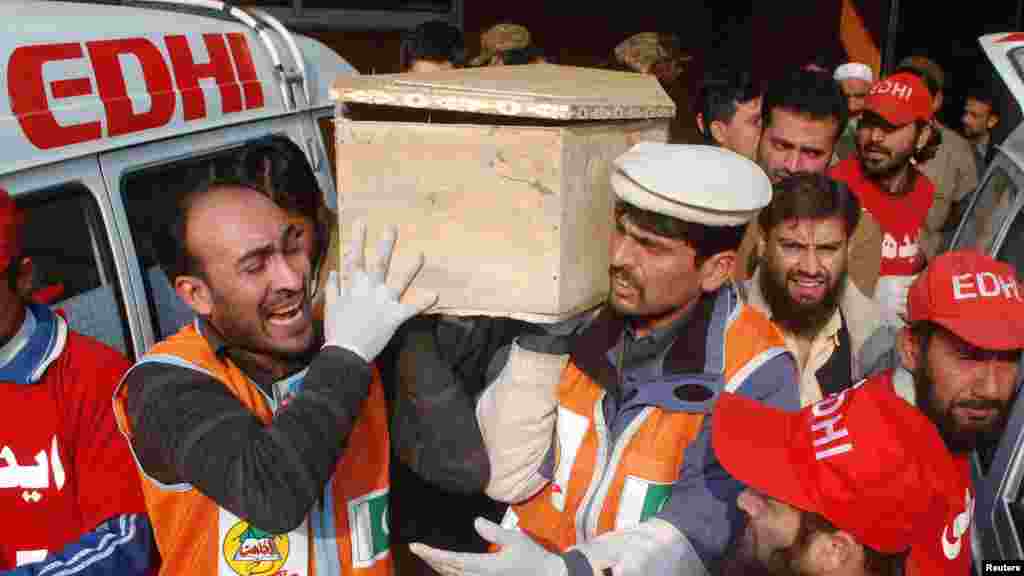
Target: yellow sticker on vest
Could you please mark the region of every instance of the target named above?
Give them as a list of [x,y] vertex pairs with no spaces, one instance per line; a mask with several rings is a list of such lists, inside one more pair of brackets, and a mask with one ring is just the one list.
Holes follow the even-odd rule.
[[222,508],[220,512],[221,551],[219,575],[224,576],[304,576],[308,569],[308,542],[306,536],[307,526],[305,522],[297,529],[287,534],[275,535],[260,529],[237,517]]

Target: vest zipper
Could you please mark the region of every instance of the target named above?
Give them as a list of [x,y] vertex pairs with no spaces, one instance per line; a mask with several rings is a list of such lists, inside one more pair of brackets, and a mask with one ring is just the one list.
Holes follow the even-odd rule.
[[604,472],[604,468],[606,464],[608,447],[608,431],[604,419],[603,402],[607,394],[603,391],[595,403],[593,425],[598,438],[597,455],[595,459],[595,464],[591,479],[580,506],[575,515],[576,541],[578,545],[586,540],[585,533],[585,525],[589,512],[590,502],[599,485]]
[[609,462],[603,466],[603,472],[602,477],[592,501],[588,503],[585,530],[585,534],[588,539],[597,535],[599,521],[611,484],[617,475],[618,467],[623,455],[624,451],[654,408],[647,406],[630,423],[616,442]]

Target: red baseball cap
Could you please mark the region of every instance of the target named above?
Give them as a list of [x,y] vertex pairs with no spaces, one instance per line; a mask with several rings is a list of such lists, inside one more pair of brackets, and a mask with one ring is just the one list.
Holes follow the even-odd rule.
[[865,99],[865,109],[874,112],[894,126],[903,126],[916,120],[930,121],[933,115],[932,104],[932,96],[923,80],[914,74],[908,73],[898,73],[874,83]]
[[0,272],[7,269],[12,259],[18,256],[21,248],[19,231],[23,221],[23,215],[5,189],[0,188]]
[[1024,348],[1024,295],[1013,266],[975,251],[965,250],[945,253],[935,258],[908,289],[907,322],[930,321],[943,327],[974,346],[989,350],[1012,350]]
[[955,464],[935,427],[924,414],[895,394],[888,381],[871,379],[796,412],[787,412],[736,394],[722,393],[713,411],[712,446],[725,469],[739,481],[768,496],[802,510],[821,515],[838,528],[851,534],[863,545],[885,554],[896,553],[933,538],[946,521],[943,486],[958,474]]

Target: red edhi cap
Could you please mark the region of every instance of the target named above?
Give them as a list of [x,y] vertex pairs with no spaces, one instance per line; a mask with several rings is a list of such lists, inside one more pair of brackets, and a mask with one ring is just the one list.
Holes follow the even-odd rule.
[[888,555],[933,538],[945,521],[945,500],[942,487],[959,473],[936,428],[925,415],[897,395],[886,380],[870,380],[795,412],[787,412],[730,392],[721,395],[713,412],[712,437],[714,450],[725,469],[739,481],[768,496],[802,510],[821,515],[839,529],[848,532],[863,545]]
[[865,109],[876,113],[893,126],[903,126],[916,120],[930,121],[933,113],[932,106],[932,96],[924,82],[916,75],[909,73],[898,73],[874,83],[865,99]]
[[965,250],[945,253],[935,258],[911,286],[908,292],[907,322],[929,321],[941,326],[972,345],[988,350],[1012,350],[1024,348],[1024,295],[1013,267],[976,251]]
[[17,257],[20,251],[19,231],[23,221],[23,215],[5,189],[0,188],[0,272],[5,271],[13,258]]

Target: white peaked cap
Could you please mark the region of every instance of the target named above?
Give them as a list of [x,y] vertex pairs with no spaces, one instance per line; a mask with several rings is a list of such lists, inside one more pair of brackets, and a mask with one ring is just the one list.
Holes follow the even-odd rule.
[[837,67],[832,78],[837,81],[852,79],[859,79],[870,83],[874,82],[873,70],[868,66],[862,63],[850,62]]
[[739,226],[747,223],[772,199],[772,188],[769,178],[757,164],[738,154],[721,147],[698,145],[679,145],[651,142],[640,142],[615,160],[611,183],[617,197],[627,203],[642,209],[687,221],[713,226]]

